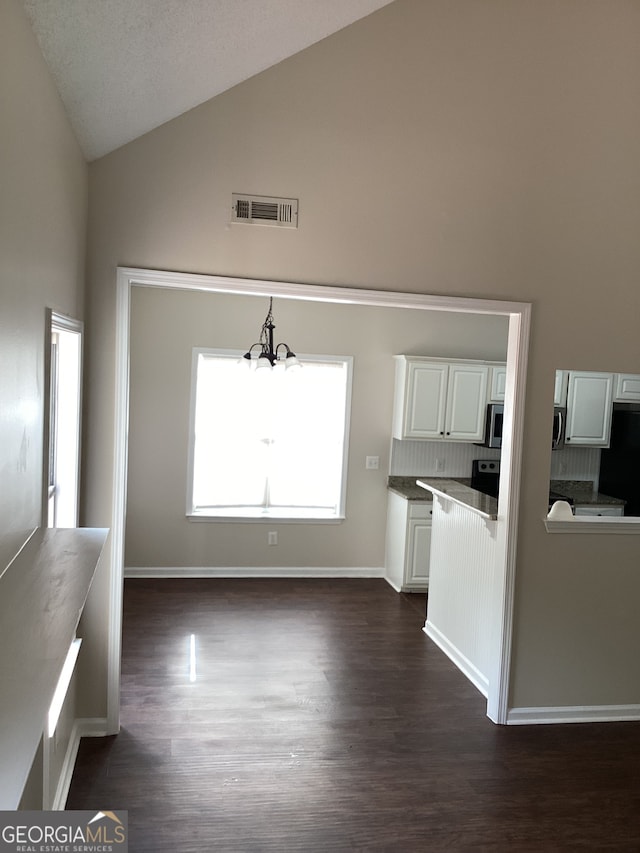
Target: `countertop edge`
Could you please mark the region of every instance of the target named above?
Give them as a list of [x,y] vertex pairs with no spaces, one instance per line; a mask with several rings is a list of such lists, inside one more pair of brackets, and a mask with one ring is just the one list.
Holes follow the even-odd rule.
[[[490,497],[470,487],[452,480],[444,481],[452,483],[452,487],[460,494],[452,494],[426,480],[420,478],[415,481],[418,486],[431,492],[438,497],[457,504],[487,520],[492,521],[497,521],[498,517],[497,512],[497,503],[496,499]],[[484,500],[490,508],[495,503],[495,511],[486,511],[477,506],[472,505],[474,501]]]

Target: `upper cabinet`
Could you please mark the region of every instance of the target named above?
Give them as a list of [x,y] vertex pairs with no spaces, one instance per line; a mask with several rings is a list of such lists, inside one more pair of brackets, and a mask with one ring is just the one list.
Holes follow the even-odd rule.
[[568,371],[564,370],[557,370],[555,376],[554,401],[554,405],[565,407],[567,399]]
[[631,374],[615,374],[615,384],[614,401],[619,402],[636,402],[640,401],[640,376]]
[[496,365],[490,367],[489,402],[504,402],[506,391],[506,365]]
[[477,442],[483,440],[484,434],[489,368],[486,364],[461,362],[446,362],[417,357],[397,356],[396,361],[396,378],[393,425],[393,437],[400,439],[416,439]]
[[604,447],[609,446],[614,386],[614,374],[578,371],[569,371],[567,393],[567,424],[565,442],[570,446],[581,446]]

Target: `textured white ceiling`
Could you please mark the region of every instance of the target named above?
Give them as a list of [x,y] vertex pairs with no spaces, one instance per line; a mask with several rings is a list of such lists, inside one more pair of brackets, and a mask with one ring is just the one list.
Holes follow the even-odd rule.
[[87,160],[94,160],[393,1],[389,0],[22,0],[26,11]]

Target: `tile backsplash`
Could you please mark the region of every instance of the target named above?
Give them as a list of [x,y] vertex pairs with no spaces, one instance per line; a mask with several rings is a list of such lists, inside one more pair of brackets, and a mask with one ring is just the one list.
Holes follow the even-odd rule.
[[463,442],[417,441],[392,440],[390,474],[399,476],[426,475],[445,477],[471,477],[471,461],[478,458],[487,459],[500,459],[500,451],[486,448]]
[[593,480],[596,490],[598,486],[601,448],[587,448],[572,447],[554,451],[551,455],[551,465],[550,480]]
[[[471,464],[474,459],[500,459],[500,451],[462,442],[403,441],[393,438],[389,474],[397,476],[429,475],[443,477],[471,477]],[[600,459],[600,450],[596,448],[578,448],[574,447],[555,451],[551,455],[550,479],[593,480],[597,487]]]

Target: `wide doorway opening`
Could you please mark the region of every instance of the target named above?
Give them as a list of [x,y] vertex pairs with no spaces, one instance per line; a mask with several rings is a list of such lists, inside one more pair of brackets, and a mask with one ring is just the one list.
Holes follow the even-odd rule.
[[127,495],[130,342],[132,288],[163,288],[201,291],[211,293],[270,297],[311,302],[398,308],[421,312],[456,312],[474,315],[496,315],[508,318],[508,338],[499,506],[496,570],[491,592],[491,611],[494,615],[491,633],[491,660],[486,714],[496,723],[506,723],[508,705],[520,474],[524,424],[524,403],[531,306],[527,303],[507,302],[472,298],[433,296],[426,294],[369,290],[126,268],[119,268],[117,278],[116,371],[116,412],[114,454],[114,476],[110,606],[110,650],[108,692],[108,730],[114,733],[119,730],[119,706],[120,646]]

